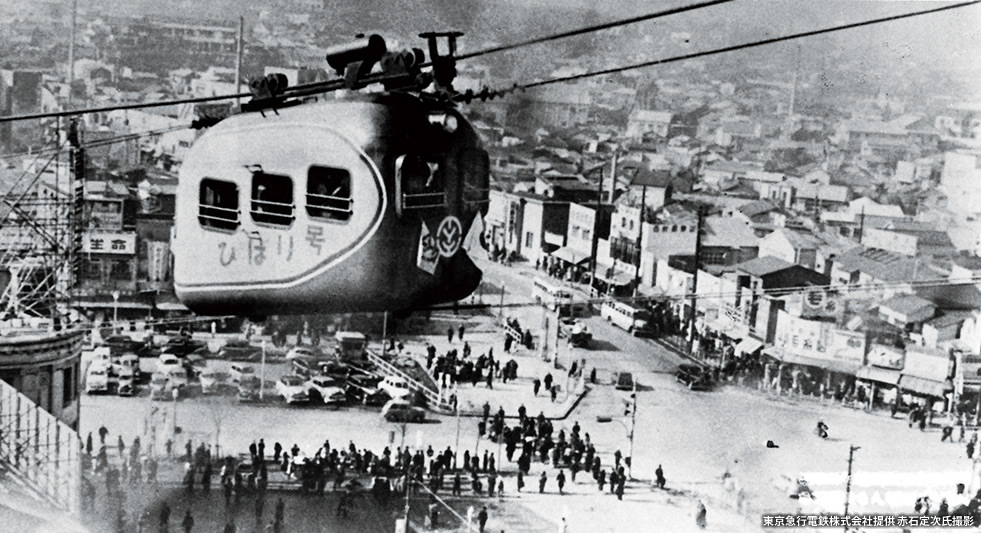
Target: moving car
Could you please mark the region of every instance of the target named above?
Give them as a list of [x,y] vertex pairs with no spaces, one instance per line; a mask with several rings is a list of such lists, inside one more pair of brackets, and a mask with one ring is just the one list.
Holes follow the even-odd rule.
[[255,374],[254,368],[252,366],[240,364],[231,364],[230,371],[231,379],[233,383],[238,383],[243,377],[248,376],[254,376]]
[[291,404],[296,403],[301,403],[309,401],[309,394],[306,387],[306,382],[303,377],[294,375],[284,375],[276,382],[277,391],[282,395],[286,402]]
[[134,340],[130,337],[126,335],[113,335],[103,339],[101,345],[106,346],[109,348],[112,354],[135,353],[144,344]]
[[120,396],[132,396],[136,393],[137,387],[137,372],[133,367],[123,366],[118,372],[118,379],[117,394]]
[[199,379],[202,390],[202,394],[214,394],[219,392],[224,384],[230,380],[230,374],[213,370],[206,370],[200,374]]
[[650,335],[650,314],[644,309],[627,302],[612,299],[604,302],[600,310],[601,317],[631,334],[635,336]]
[[240,379],[238,386],[238,400],[241,402],[247,402],[258,401],[260,397],[261,383],[260,379],[254,375],[246,374]]
[[615,388],[618,390],[633,390],[635,386],[633,378],[632,373],[628,372],[622,372],[618,374]]
[[96,392],[104,392],[108,391],[109,381],[109,366],[105,363],[98,361],[94,361],[88,369],[86,375],[86,392],[90,394]]
[[413,406],[405,400],[393,399],[388,402],[382,409],[382,415],[386,421],[393,422],[421,422],[425,421],[425,413],[424,409]]
[[691,364],[681,364],[676,373],[676,381],[685,385],[691,390],[708,390],[712,388],[712,379],[708,371],[702,366]]
[[560,321],[560,330],[563,336],[568,338],[573,347],[588,348],[592,338],[592,334],[584,324],[578,320],[573,318],[567,318]]
[[402,399],[406,397],[411,393],[407,381],[403,378],[395,376],[388,376],[383,379],[379,385],[379,388],[385,391],[392,399]]
[[343,389],[339,386],[337,381],[329,377],[323,376],[321,377],[315,377],[308,382],[308,392],[312,400],[321,401],[326,405],[331,406],[338,406],[346,403],[347,397]]

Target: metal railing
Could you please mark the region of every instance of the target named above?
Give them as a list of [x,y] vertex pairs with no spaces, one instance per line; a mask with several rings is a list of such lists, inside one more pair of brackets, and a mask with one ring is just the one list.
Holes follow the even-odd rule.
[[347,219],[353,214],[353,201],[348,195],[347,197],[307,193],[306,198],[307,204],[306,208],[309,215],[313,217],[341,219]]
[[284,203],[265,200],[251,199],[251,216],[256,222],[260,222],[278,224],[290,224],[294,219],[294,212],[295,206],[291,203]]
[[380,369],[383,374],[398,377],[404,379],[411,390],[418,391],[424,395],[429,403],[430,407],[442,410],[452,410],[452,406],[449,401],[440,394],[423,384],[383,358],[369,350],[367,350],[368,359]]
[[240,224],[239,213],[238,209],[227,208],[203,204],[199,204],[199,211],[198,215],[199,223],[206,226],[229,229],[233,229]]

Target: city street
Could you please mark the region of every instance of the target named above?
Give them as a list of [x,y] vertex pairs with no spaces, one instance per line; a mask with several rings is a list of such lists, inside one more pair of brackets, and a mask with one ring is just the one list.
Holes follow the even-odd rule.
[[[596,339],[592,349],[569,349],[564,339],[559,341],[559,362],[566,366],[569,357],[586,360],[587,372],[596,366],[598,381],[565,419],[555,421],[555,430],[569,431],[577,421],[599,451],[605,466],[612,464],[615,450],[628,454],[630,417],[623,414],[631,392],[617,390],[610,384],[616,372],[632,372],[638,385],[633,476],[623,503],[610,496],[589,496],[598,490],[587,474],[566,487],[571,496],[555,499],[554,468],[544,468],[550,480],[545,496],[531,490],[535,480],[527,480],[530,494],[508,500],[499,513],[529,526],[531,522],[558,524],[565,515],[572,531],[632,531],[637,519],[670,520],[672,532],[695,528],[692,513],[699,498],[709,507],[709,528],[721,531],[759,530],[759,515],[766,510],[785,514],[797,510],[797,501],[788,497],[789,482],[801,475],[809,481],[817,499],[801,502],[803,512],[843,512],[845,476],[849,446],[856,445],[850,513],[910,513],[916,497],[928,495],[936,502],[947,496],[952,507],[960,502],[951,498],[956,483],[970,484],[970,467],[962,445],[940,444],[940,433],[907,429],[906,420],[784,397],[777,399],[747,388],[724,385],[713,391],[695,393],[675,382],[673,372],[683,358],[651,340],[634,337],[595,316],[584,320]],[[174,441],[179,454],[186,439],[205,443],[221,442],[223,455],[243,453],[254,439],[265,438],[268,448],[275,442],[311,453],[327,439],[336,447],[351,443],[374,450],[403,443],[402,426],[385,422],[376,410],[354,406],[331,411],[317,406],[287,406],[277,397],[261,405],[239,404],[232,395],[180,399],[175,403],[180,434]],[[128,442],[143,430],[149,403],[146,397],[87,396],[83,396],[81,434],[95,433],[102,424],[109,428],[111,443],[120,432]],[[526,402],[534,413],[527,372],[543,372],[552,367],[531,350],[514,355],[523,369],[516,385],[489,389],[467,385],[460,388],[461,400],[469,397],[509,407]],[[441,449],[457,444],[457,418],[431,414],[429,423],[408,425],[403,439],[407,446]],[[534,271],[485,263],[488,282],[506,287],[505,304],[527,302]],[[476,418],[460,417],[459,438],[461,448],[498,453],[497,445],[477,439]],[[481,325],[467,335],[477,355],[501,336],[492,332],[496,317],[476,317],[468,323]],[[159,408],[153,423],[160,441],[172,433],[174,401],[153,402]],[[505,316],[519,319],[525,328],[540,324],[545,313],[539,306],[505,308]],[[744,493],[744,521],[734,510],[736,499],[722,488],[723,475],[727,470]],[[408,340],[406,351],[421,351],[423,341],[435,343],[441,353],[451,345],[435,337]],[[664,468],[668,491],[651,489],[657,465]],[[812,431],[819,418],[830,426],[831,438],[822,441]],[[286,363],[267,364],[267,381],[289,371]],[[506,490],[514,496],[514,464],[504,465]],[[570,402],[549,410],[548,416],[561,418]],[[533,463],[531,475],[536,478],[544,467]],[[524,506],[521,512],[513,511],[515,502]],[[554,369],[555,376],[565,376],[562,369]],[[217,361],[210,364],[220,367],[229,363]]]

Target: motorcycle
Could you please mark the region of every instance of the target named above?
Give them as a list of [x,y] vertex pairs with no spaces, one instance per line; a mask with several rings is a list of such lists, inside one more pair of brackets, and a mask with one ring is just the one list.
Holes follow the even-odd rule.
[[825,439],[828,437],[828,426],[821,421],[819,421],[815,430],[815,434],[819,436],[820,438]]

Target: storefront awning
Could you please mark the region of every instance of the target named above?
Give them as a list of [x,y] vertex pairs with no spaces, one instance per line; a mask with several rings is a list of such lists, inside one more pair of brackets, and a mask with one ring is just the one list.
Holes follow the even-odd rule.
[[857,378],[891,385],[895,386],[899,383],[901,374],[899,370],[889,369],[873,366],[862,366],[856,374]]
[[738,353],[750,354],[758,350],[763,347],[763,343],[755,338],[747,337],[742,340],[736,345],[735,350]]
[[816,358],[805,357],[783,352],[768,348],[763,352],[785,363],[814,367],[849,375],[855,375],[862,366],[856,363],[851,363],[844,361]]
[[630,284],[635,280],[635,276],[620,272],[615,272],[611,277],[601,273],[596,274],[598,279],[612,286],[625,286]]
[[559,248],[551,253],[550,255],[568,263],[575,265],[579,265],[588,261],[591,256],[567,246]]
[[905,374],[903,374],[899,382],[900,388],[932,397],[941,398],[948,392],[953,391],[953,385],[949,379],[942,382]]

